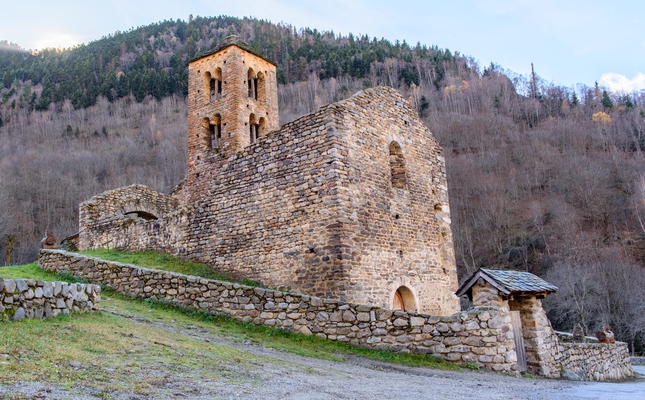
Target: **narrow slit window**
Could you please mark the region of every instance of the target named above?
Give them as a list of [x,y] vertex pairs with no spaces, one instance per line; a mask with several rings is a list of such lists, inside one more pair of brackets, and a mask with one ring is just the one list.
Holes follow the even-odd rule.
[[210,91],[211,101],[213,101],[217,100],[217,79],[213,78],[211,78],[210,83]]
[[213,74],[208,73],[208,77],[210,77],[209,86],[210,101],[213,102],[218,100],[222,98],[222,74],[220,68],[216,68]]
[[407,186],[407,181],[405,165],[405,160],[400,145],[395,141],[391,142],[389,147],[390,157],[390,162],[391,178],[392,186],[395,188],[405,189]]
[[255,78],[252,80],[253,84],[253,97],[256,101],[258,98],[258,80],[259,79]]
[[209,148],[216,147],[218,147],[218,144],[216,142],[216,125],[212,124],[209,125],[210,135],[210,144]]

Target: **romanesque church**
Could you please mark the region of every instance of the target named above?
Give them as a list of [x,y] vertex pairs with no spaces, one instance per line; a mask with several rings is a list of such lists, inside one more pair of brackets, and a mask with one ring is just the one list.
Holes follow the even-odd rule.
[[369,88],[343,101],[323,106],[317,111],[279,127],[276,65],[233,35],[210,52],[189,62],[188,127],[188,169],[186,178],[167,196],[139,184],[107,191],[80,205],[78,249],[158,250],[200,262],[237,277],[253,279],[269,287],[294,290],[310,295],[444,316],[459,311],[456,268],[453,249],[445,166],[439,145],[408,102],[399,93],[388,87]]

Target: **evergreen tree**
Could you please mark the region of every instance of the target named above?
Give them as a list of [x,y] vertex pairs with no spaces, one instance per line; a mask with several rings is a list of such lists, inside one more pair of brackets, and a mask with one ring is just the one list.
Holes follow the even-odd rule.
[[604,108],[607,109],[611,110],[613,107],[613,102],[611,98],[609,96],[607,91],[603,89],[603,93],[601,103]]

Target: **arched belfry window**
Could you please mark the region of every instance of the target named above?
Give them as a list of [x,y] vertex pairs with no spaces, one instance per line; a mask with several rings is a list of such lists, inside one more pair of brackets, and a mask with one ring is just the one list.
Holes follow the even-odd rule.
[[266,80],[265,76],[262,72],[258,72],[257,74],[256,85],[256,99],[262,101],[266,99]]
[[263,117],[262,116],[259,120],[258,127],[258,137],[262,137],[266,135],[267,131],[267,126],[266,119]]
[[258,99],[258,81],[257,76],[253,69],[249,67],[248,73],[248,77],[247,81],[248,85],[248,97],[252,98],[256,100]]
[[211,128],[212,124],[209,118],[203,118],[202,123],[202,132],[197,134],[197,138],[203,143],[203,146],[207,149],[212,149]]
[[404,159],[401,147],[396,141],[392,141],[389,146],[390,160],[391,179],[392,185],[395,188],[405,189],[407,186],[407,182],[405,166],[405,159]]
[[213,80],[211,73],[207,71],[203,75],[203,85],[204,89],[203,100],[207,104],[210,100],[210,89],[211,83]]
[[204,73],[203,80],[205,88],[205,102],[213,102],[219,100],[222,96],[222,74],[220,68],[216,68],[212,73],[208,71]]
[[254,143],[258,139],[259,135],[259,123],[255,114],[251,114],[249,118],[249,127],[250,143]]
[[210,101],[216,101],[222,98],[222,75],[221,68],[216,68],[212,76],[210,83]]

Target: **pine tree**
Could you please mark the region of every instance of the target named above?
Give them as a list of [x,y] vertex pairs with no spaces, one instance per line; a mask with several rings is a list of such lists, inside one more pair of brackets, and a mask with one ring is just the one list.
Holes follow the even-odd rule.
[[601,102],[602,106],[606,109],[607,109],[611,110],[613,107],[613,102],[611,98],[609,96],[607,91],[605,90],[603,90],[603,94]]

